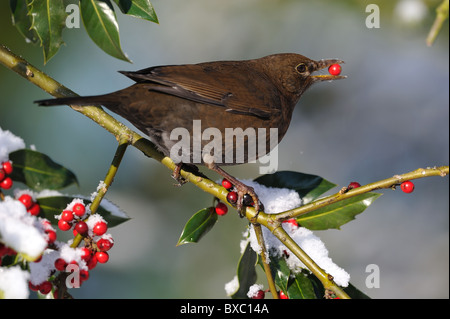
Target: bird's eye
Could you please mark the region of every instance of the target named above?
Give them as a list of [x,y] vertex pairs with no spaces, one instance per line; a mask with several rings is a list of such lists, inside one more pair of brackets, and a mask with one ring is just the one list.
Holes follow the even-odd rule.
[[302,73],[304,73],[307,69],[306,65],[303,63],[301,63],[297,65],[296,68],[297,72]]

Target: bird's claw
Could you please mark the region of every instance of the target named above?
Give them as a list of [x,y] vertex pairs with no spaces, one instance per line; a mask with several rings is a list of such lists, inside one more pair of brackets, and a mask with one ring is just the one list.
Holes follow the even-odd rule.
[[172,175],[171,175],[173,179],[174,179],[178,182],[177,183],[173,185],[176,186],[180,187],[184,184],[188,182],[187,180],[183,178],[180,174],[181,166],[182,168],[182,163],[178,163],[180,164],[177,164],[173,171]]
[[260,210],[263,206],[253,188],[246,185],[242,184],[240,185],[235,185],[238,198],[236,204],[236,208],[241,218],[245,217],[245,206],[253,206],[256,212],[256,218]]

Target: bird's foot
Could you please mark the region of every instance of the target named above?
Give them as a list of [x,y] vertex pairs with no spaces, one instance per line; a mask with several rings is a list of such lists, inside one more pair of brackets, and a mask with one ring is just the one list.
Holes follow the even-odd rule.
[[213,162],[208,162],[210,163],[206,163],[207,167],[212,170],[219,174],[226,179],[234,186],[229,189],[234,188],[237,194],[237,199],[235,204],[241,218],[245,216],[245,206],[253,206],[257,214],[251,218],[250,222],[256,221],[258,215],[261,210],[264,210],[264,207],[253,188],[243,183],[225,171]]
[[259,212],[263,209],[263,205],[260,201],[256,193],[253,188],[243,183],[236,179],[230,181],[234,186],[238,196],[236,204],[236,209],[238,210],[240,217],[245,217],[245,206],[253,206],[257,214],[253,217],[255,220]]

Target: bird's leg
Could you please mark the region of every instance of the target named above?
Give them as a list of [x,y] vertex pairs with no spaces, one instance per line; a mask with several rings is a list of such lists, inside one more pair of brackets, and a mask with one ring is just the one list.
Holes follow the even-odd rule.
[[208,168],[214,171],[222,176],[232,183],[236,189],[236,194],[237,192],[238,198],[236,204],[236,208],[241,216],[242,218],[244,212],[241,210],[243,209],[244,195],[248,194],[252,198],[255,210],[258,214],[262,205],[259,200],[257,195],[252,187],[248,186],[241,182],[231,175],[222,169],[216,164],[213,162],[211,163],[205,163]]

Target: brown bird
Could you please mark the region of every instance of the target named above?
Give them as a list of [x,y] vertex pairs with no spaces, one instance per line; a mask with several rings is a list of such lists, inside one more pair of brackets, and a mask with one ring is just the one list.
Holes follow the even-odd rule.
[[[314,61],[302,55],[286,53],[272,55],[257,59],[241,61],[221,61],[182,65],[155,66],[134,72],[120,72],[138,83],[129,87],[106,95],[61,98],[36,101],[39,105],[48,106],[65,104],[72,105],[102,105],[123,117],[149,136],[152,141],[165,156],[170,156],[178,165],[173,177],[179,178],[179,171],[183,163],[204,165],[220,174],[234,185],[238,194],[236,208],[241,211],[245,193],[250,195],[258,212],[260,207],[260,203],[253,189],[242,183],[219,167],[223,165],[234,165],[253,161],[269,152],[281,141],[289,126],[294,108],[302,95],[313,83],[345,78],[344,76],[325,74],[312,75],[313,73],[344,61],[334,59]],[[271,142],[271,132],[276,132],[276,140]],[[255,133],[261,133],[263,138],[251,136]],[[236,133],[230,136],[230,132]]]

